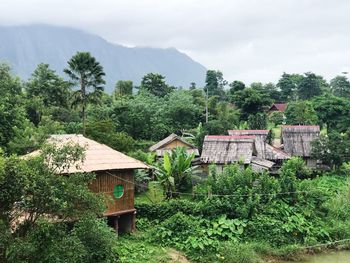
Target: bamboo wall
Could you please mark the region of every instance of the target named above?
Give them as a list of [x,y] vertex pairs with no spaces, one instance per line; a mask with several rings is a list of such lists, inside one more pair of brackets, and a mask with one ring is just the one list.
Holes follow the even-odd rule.
[[188,145],[187,145],[179,140],[175,140],[165,146],[164,149],[175,149],[177,147],[182,147],[189,148]]
[[[121,214],[124,212],[129,211],[134,209],[134,185],[133,170],[113,170],[115,171],[102,172],[96,173],[96,179],[91,183],[90,188],[93,192],[100,193],[104,193],[105,197],[105,201],[107,206],[107,209],[104,215],[106,216],[113,215]],[[122,197],[118,199],[114,197],[113,192],[115,185],[123,185],[124,189],[124,193]]]

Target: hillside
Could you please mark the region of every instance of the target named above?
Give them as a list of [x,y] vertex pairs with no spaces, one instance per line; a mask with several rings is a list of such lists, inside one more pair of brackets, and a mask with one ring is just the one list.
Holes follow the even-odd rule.
[[12,65],[14,72],[24,79],[28,78],[35,68],[40,63],[47,63],[60,74],[71,56],[78,51],[88,51],[92,53],[103,66],[106,73],[106,78],[107,84],[106,91],[109,92],[113,89],[114,83],[118,80],[132,80],[136,85],[140,83],[142,76],[150,72],[156,72],[166,76],[167,83],[171,85],[188,87],[191,82],[196,82],[200,87],[204,82],[206,69],[200,64],[196,62],[185,54],[180,52],[174,48],[161,49],[157,48],[141,47],[130,48],[111,43],[100,37],[76,29],[43,25],[0,27],[0,60],[8,62]]

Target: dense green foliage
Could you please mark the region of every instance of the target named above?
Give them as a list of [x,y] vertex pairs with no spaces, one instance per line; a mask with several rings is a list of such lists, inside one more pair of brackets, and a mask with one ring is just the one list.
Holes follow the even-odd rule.
[[[145,74],[138,88],[129,80],[118,80],[113,94],[103,93],[104,75],[102,65],[89,53],[80,52],[71,58],[65,71],[70,81],[63,79],[46,64],[39,64],[28,81],[22,81],[11,73],[10,66],[0,64],[0,260],[11,262],[115,262],[118,256],[120,262],[167,262],[169,247],[177,249],[194,261],[205,262],[259,262],[260,255],[279,256],[290,254],[296,247],[350,238],[349,186],[346,178],[350,172],[350,142],[349,138],[350,112],[349,83],[348,78],[338,76],[328,83],[320,76],[310,72],[302,75],[284,73],[276,84],[255,82],[249,85],[237,80],[229,84],[220,71],[208,69],[205,87],[198,87],[192,82],[189,90],[171,86],[165,82],[166,77],[156,73]],[[310,171],[302,160],[295,157],[285,163],[275,177],[265,173],[256,173],[249,167],[244,168],[238,165],[227,166],[221,174],[212,173],[208,179],[195,176],[191,162],[195,156],[188,156],[182,148],[158,161],[154,154],[148,153],[148,147],[172,133],[177,133],[201,150],[204,137],[209,134],[225,135],[228,129],[263,129],[272,128],[285,123],[299,125],[322,125],[322,137],[314,142],[313,155],[328,166],[329,172]],[[153,173],[139,172],[135,174],[136,190],[146,197],[148,183],[156,184],[165,190],[156,203],[150,201],[137,203],[139,235],[125,236],[118,240],[103,220],[96,219],[104,209],[103,202],[88,190],[88,184],[95,176],[87,174],[78,174],[68,177],[56,177],[57,170],[82,157],[81,149],[56,149],[42,146],[46,138],[53,133],[84,133],[88,137],[116,149],[156,167]],[[267,113],[273,102],[287,102],[288,106],[285,112]],[[16,156],[41,148],[44,156],[24,160]],[[52,167],[47,167],[47,157],[54,161]],[[18,212],[25,212],[28,216],[24,221]],[[70,217],[78,220],[75,224],[66,222]],[[14,221],[20,221],[17,227],[13,227]]]
[[[258,260],[255,253],[286,256],[289,244],[311,245],[350,237],[348,220],[343,216],[348,215],[347,184],[347,178],[332,176],[323,176],[312,179],[312,173],[300,158],[293,158],[284,164],[278,177],[272,177],[267,174],[256,174],[250,168],[244,169],[237,165],[227,166],[221,174],[215,174],[207,180],[197,185],[192,198],[185,195],[178,200],[155,204],[148,204],[142,203],[137,205],[139,216],[143,218],[140,222],[140,229],[146,233],[145,240],[155,244],[161,240],[162,244],[176,248],[184,252],[192,259],[203,262],[219,260],[226,262],[240,262],[239,255],[249,251],[247,260]],[[252,244],[227,254],[221,247],[230,244],[235,247],[243,246],[242,242]],[[257,243],[270,245],[266,250],[253,244]],[[331,205],[336,202],[343,207],[342,212],[338,211],[337,207]],[[285,252],[279,251],[279,247],[285,247]],[[237,261],[230,261],[233,256]]]
[[[53,144],[42,149],[42,153],[36,157],[32,157],[24,160],[15,156],[5,157],[0,155],[0,237],[0,262],[67,262],[112,262],[118,258],[113,250],[115,245],[115,239],[111,229],[107,227],[106,222],[96,219],[104,210],[104,204],[101,198],[89,190],[88,185],[95,176],[91,174],[74,174],[70,176],[57,176],[57,174],[66,169],[82,158],[83,151],[80,147],[68,145],[57,149]],[[81,220],[76,224],[72,227],[73,220]],[[50,159],[50,166],[46,165]]]

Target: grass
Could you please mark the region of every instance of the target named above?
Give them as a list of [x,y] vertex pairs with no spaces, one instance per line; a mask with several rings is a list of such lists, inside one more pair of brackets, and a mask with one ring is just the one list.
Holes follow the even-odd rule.
[[148,243],[145,239],[142,234],[136,232],[136,234],[120,236],[118,239],[118,247],[115,249],[118,251],[119,259],[120,263],[166,263],[170,261],[170,257],[167,249],[160,246],[156,246]]
[[159,183],[155,181],[153,181],[149,183],[149,186],[147,191],[140,194],[137,194],[135,197],[135,203],[159,203],[163,201],[164,199],[163,189]]

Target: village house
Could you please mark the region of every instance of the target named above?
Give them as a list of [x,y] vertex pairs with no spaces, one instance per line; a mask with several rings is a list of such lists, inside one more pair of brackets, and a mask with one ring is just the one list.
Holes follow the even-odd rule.
[[[65,135],[51,135],[47,142],[59,147],[67,144],[78,145],[85,148],[84,157],[82,161],[60,172],[61,175],[67,175],[81,172],[88,173],[92,172],[96,174],[96,178],[94,179],[89,187],[93,192],[105,195],[106,205],[106,210],[103,215],[108,218],[109,224],[113,226],[117,232],[132,232],[135,228],[135,217],[136,211],[134,207],[134,173],[135,169],[148,169],[148,166],[141,162],[109,147],[87,138],[82,135],[77,135],[67,134]],[[41,153],[38,151],[28,154],[32,156]]]
[[202,152],[200,159],[202,164],[201,165],[202,170],[207,173],[209,172],[208,166],[215,163],[217,172],[222,172],[225,165],[236,163],[240,163],[243,165],[252,164],[253,170],[258,171],[267,170],[271,169],[274,163],[267,160],[257,157],[257,151],[255,145],[255,136],[249,136],[227,135],[219,136],[213,135],[209,135],[205,137]]
[[308,167],[316,168],[317,160],[312,158],[311,155],[312,146],[312,142],[320,136],[320,127],[315,125],[316,126],[300,126],[286,125],[282,127],[282,142],[284,151],[288,153],[292,156],[297,156],[301,157],[305,160]]
[[285,112],[286,109],[288,105],[287,103],[274,103],[270,108],[268,112],[270,113],[278,111],[276,112],[283,112],[281,113]]
[[162,158],[166,152],[170,154],[172,150],[178,147],[184,147],[186,150],[188,154],[195,154],[195,156],[199,156],[199,152],[197,148],[191,144],[187,142],[179,136],[173,133],[167,137],[157,143],[149,148],[150,153],[151,152],[155,152],[158,158]]
[[277,167],[281,166],[282,162],[285,160],[290,159],[291,156],[287,153],[282,150],[277,148],[273,146],[268,143],[268,138],[270,131],[268,130],[229,130],[228,133],[229,135],[244,136],[252,136],[255,138],[254,142],[257,154],[257,157],[264,160],[268,160],[273,162],[277,165],[274,166]]

